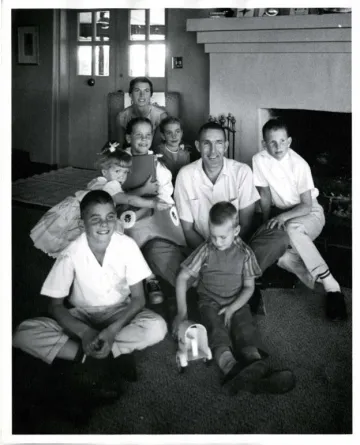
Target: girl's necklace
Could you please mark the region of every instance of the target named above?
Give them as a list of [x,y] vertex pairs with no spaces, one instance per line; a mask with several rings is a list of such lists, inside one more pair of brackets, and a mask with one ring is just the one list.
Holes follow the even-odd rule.
[[171,150],[166,144],[164,144],[166,149],[170,152],[173,153],[178,153],[179,151],[179,145],[175,151]]

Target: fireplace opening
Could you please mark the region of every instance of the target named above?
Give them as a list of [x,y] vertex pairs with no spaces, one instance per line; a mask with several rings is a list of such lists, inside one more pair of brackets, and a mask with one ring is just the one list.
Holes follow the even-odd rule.
[[351,113],[287,109],[274,109],[267,109],[269,118],[276,117],[280,117],[287,123],[292,141],[291,148],[304,158],[309,164],[312,170],[313,175],[317,178],[342,178],[346,180],[351,180],[352,146],[352,142]]

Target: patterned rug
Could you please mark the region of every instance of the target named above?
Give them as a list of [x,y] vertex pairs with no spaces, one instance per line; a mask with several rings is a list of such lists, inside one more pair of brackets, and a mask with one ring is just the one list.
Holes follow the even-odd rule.
[[97,176],[97,172],[94,170],[83,169],[71,167],[64,168],[37,175],[24,179],[20,179],[12,183],[12,200],[15,201],[33,204],[48,207],[52,207],[67,197],[74,194],[75,192],[86,188],[87,183]]

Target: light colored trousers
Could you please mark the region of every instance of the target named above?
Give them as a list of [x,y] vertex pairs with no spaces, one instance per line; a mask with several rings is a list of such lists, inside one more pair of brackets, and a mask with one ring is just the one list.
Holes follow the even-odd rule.
[[295,218],[292,219],[285,223],[286,230],[289,236],[291,246],[294,252],[300,257],[309,273],[310,273],[315,280],[319,275],[328,270],[328,266],[313,242],[320,234],[325,224],[325,218],[323,209],[317,201],[313,201],[313,206],[311,212],[307,215]]
[[[65,333],[63,329],[54,319],[46,317],[37,317],[37,318],[26,320],[19,325],[14,334],[13,339],[13,346],[20,349],[29,354],[51,364],[67,341],[69,340],[69,336]],[[159,342],[164,338],[167,332],[167,326],[163,318],[151,310],[143,309],[125,326],[121,330],[116,336],[112,349],[113,356],[116,357],[122,354],[130,353],[136,350],[141,350]],[[114,321],[114,316],[125,307],[113,306],[108,307],[85,308],[73,308],[69,310],[72,316],[82,321],[95,328],[99,326],[105,327]]]

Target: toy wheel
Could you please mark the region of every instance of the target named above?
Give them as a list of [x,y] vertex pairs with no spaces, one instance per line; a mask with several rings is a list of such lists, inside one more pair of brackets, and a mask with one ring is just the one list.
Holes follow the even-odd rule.
[[184,373],[185,371],[185,367],[182,366],[180,360],[178,356],[177,355],[176,360],[178,371],[180,373]]

